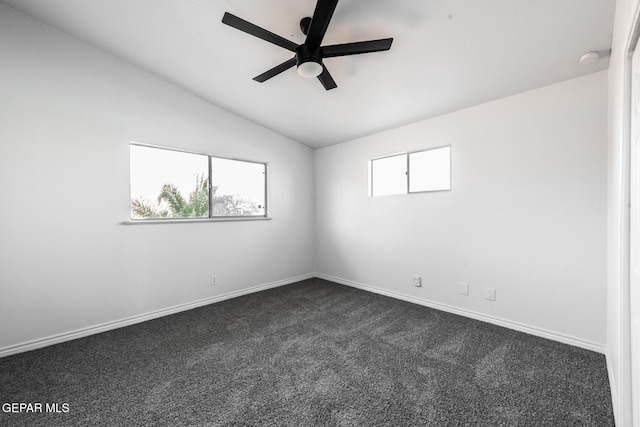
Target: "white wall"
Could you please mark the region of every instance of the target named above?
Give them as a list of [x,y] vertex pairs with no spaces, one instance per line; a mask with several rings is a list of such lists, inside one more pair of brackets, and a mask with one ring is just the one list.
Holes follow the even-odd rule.
[[[316,151],[315,156],[316,179],[317,271],[324,277],[479,318],[604,352],[606,325],[605,251],[606,247],[606,72],[601,72]],[[378,197],[367,197],[369,158],[450,144],[452,152],[452,191],[444,192]],[[485,287],[497,289],[497,302],[484,300]],[[470,284],[470,296],[458,295],[459,282]],[[423,287],[417,288],[411,284],[414,273],[423,276]]]
[[[22,15],[0,3],[0,181],[2,185],[0,216],[0,355],[47,343],[47,338],[61,334],[69,338],[76,331],[258,286],[283,283],[310,274],[314,269],[313,226],[313,152],[309,148],[231,114],[134,67]],[[269,163],[271,221],[152,225],[121,225],[129,216],[129,141],[137,141]],[[209,286],[209,275],[218,274],[219,286]]]
[[[628,46],[633,28],[633,21],[640,6],[640,0],[617,0],[612,47],[608,78],[608,110],[609,133],[608,158],[608,214],[607,225],[608,229],[607,318],[607,354],[614,410],[617,426],[631,426],[632,419],[631,372],[629,293],[629,207],[629,136],[627,132],[629,128],[627,91],[629,78],[626,59]],[[634,414],[636,425],[640,425],[640,414]]]

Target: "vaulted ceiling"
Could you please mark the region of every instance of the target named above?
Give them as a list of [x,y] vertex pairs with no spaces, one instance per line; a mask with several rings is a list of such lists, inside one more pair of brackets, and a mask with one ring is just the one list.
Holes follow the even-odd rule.
[[[324,59],[338,87],[327,92],[316,79],[304,79],[292,68],[264,83],[256,83],[252,78],[292,57],[291,52],[223,24],[221,20],[226,11],[299,44],[306,38],[299,29],[300,18],[313,15],[316,0],[0,0],[4,3],[64,32],[165,79],[212,103],[311,147],[326,146],[605,69],[611,44],[615,0],[358,0],[339,0],[324,40],[324,45],[391,37],[395,39],[390,51]],[[599,51],[601,59],[583,66],[578,63],[580,56],[587,51]]]

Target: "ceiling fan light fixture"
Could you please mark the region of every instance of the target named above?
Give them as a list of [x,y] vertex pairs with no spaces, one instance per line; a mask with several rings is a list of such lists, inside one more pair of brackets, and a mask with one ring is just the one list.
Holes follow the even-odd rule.
[[320,63],[313,61],[301,62],[297,67],[297,73],[301,76],[305,78],[311,78],[319,76],[323,71],[323,67]]
[[391,38],[354,42],[325,46],[321,46],[335,9],[339,0],[318,0],[312,17],[305,17],[300,22],[300,29],[306,37],[304,43],[298,44],[242,19],[228,12],[223,13],[222,23],[295,53],[294,57],[253,78],[253,80],[261,83],[297,65],[297,73],[304,78],[316,77],[327,91],[336,88],[337,86],[330,73],[323,64],[323,59],[344,56],[384,51],[390,49],[393,39]]

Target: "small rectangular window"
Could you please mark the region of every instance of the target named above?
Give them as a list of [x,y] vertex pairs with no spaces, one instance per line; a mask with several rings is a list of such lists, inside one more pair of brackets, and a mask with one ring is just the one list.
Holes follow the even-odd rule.
[[155,148],[137,145],[130,145],[131,219],[177,218],[200,218],[209,216],[208,187],[209,164],[208,156],[171,150]]
[[406,154],[376,159],[372,161],[372,195],[376,196],[402,194],[406,194],[407,182],[407,167]]
[[409,192],[422,192],[446,190],[450,190],[450,147],[444,147],[424,151],[409,153]]
[[448,190],[451,190],[450,175],[450,146],[401,154],[374,159],[370,163],[370,195],[377,196]]
[[265,215],[265,180],[266,168],[265,164],[211,157],[212,203],[212,216],[260,216]]
[[135,220],[146,219],[171,219],[233,217],[266,217],[266,164],[241,160],[227,159],[201,154],[135,144],[130,144],[131,218]]

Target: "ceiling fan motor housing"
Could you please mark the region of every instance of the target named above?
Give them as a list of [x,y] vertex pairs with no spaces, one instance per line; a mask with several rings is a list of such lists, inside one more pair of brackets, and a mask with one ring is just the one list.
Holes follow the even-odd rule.
[[301,63],[313,61],[314,62],[321,63],[320,46],[311,46],[305,43],[298,46],[296,50],[296,58],[298,67]]
[[322,60],[319,46],[312,46],[305,43],[299,46],[296,50],[296,61],[299,74],[305,77],[315,77],[322,72]]

